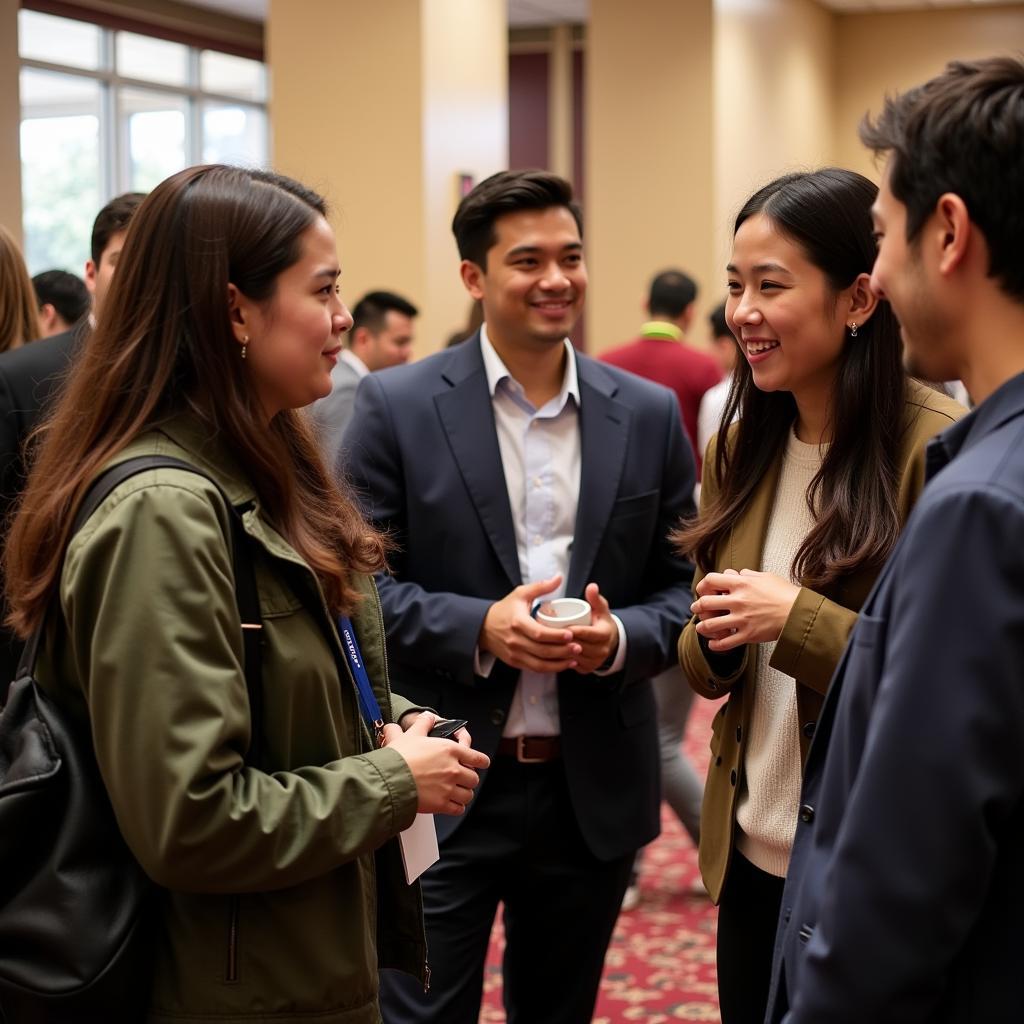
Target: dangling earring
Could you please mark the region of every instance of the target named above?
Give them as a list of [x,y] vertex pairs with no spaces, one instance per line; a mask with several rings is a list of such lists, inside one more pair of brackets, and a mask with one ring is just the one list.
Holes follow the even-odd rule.
[[850,337],[856,338],[858,334],[858,326],[856,322],[853,322],[850,326]]
[[250,339],[248,335],[244,335],[241,341],[242,348],[241,349],[241,357],[244,361],[247,357],[247,347],[249,343]]

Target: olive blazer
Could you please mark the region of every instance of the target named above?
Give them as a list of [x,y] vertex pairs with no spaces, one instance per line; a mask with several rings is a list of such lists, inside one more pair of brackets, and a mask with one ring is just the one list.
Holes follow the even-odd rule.
[[[746,737],[753,702],[748,698],[757,672],[754,645],[745,645],[740,654],[716,655],[701,643],[694,616],[684,629],[679,642],[680,663],[694,691],[710,700],[730,695],[713,720],[710,763],[702,809],[699,860],[703,880],[715,904],[719,901],[732,855],[737,797],[742,787]],[[795,679],[802,759],[804,763],[828,684],[880,567],[853,572],[823,593],[801,588],[771,657],[770,666]],[[899,465],[901,469],[898,508],[902,527],[924,484],[924,450],[929,439],[967,412],[959,403],[912,379],[908,383]],[[760,569],[765,539],[781,468],[781,455],[767,472],[745,510],[721,545],[713,567],[697,565],[694,586],[709,571]],[[720,492],[713,473],[717,438],[713,438],[705,456],[700,508],[707,508]]]

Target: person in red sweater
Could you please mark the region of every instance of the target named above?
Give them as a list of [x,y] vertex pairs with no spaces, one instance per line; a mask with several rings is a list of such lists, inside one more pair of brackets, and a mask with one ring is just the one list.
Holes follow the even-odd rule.
[[702,453],[697,446],[697,419],[701,399],[705,392],[721,380],[721,371],[712,356],[697,350],[686,343],[685,337],[693,319],[697,287],[694,281],[680,270],[670,269],[657,274],[651,282],[647,308],[650,320],[642,326],[640,337],[627,344],[606,351],[598,357],[602,360],[668,387],[677,395],[687,436],[694,451],[699,478]]

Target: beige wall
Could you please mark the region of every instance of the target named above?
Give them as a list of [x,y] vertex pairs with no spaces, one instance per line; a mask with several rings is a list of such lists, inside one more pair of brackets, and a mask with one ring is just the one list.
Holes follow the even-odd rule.
[[886,93],[897,92],[924,81],[941,71],[948,60],[971,59],[1003,53],[1019,55],[1024,49],[1024,4],[1002,6],[981,6],[958,9],[847,15],[838,18],[838,42],[836,118],[837,162],[877,178],[872,155],[860,145],[856,129],[865,112],[879,113]]
[[17,24],[18,0],[0,0],[0,182],[4,183],[0,191],[0,221],[20,243],[22,239],[20,157],[19,150],[20,116]]
[[423,308],[416,347],[420,355],[440,348],[451,333],[465,325],[471,301],[458,276],[458,256],[450,225],[458,202],[457,175],[468,172],[478,181],[508,166],[508,32],[505,0],[423,0],[424,19],[423,116],[423,178],[420,196],[424,233],[419,257],[426,272],[426,290],[416,302]]
[[710,256],[712,165],[712,7],[711,0],[648,0],[626,3],[621,0],[591,0],[586,55],[587,65],[585,102],[587,254],[591,280],[587,314],[587,348],[594,353],[634,337],[643,318],[642,305],[651,275],[674,264],[692,273],[706,294],[711,282]]
[[725,266],[731,246],[731,225],[740,206],[752,192],[776,176],[791,170],[812,168],[834,161],[834,69],[836,52],[835,16],[811,0],[717,0],[715,7],[714,72],[714,226],[709,244],[715,254],[712,287],[719,301],[724,296]]
[[[469,173],[479,179],[501,168],[507,160],[507,40],[504,5],[500,0],[391,0],[381,5],[358,0],[272,0],[265,31],[272,76],[273,165],[321,189],[330,201],[341,254],[343,295],[352,303],[369,288],[388,288],[404,294],[421,308],[416,349],[419,356],[437,348],[448,334],[464,323],[469,301],[459,281],[450,225],[457,199],[456,173]],[[309,25],[319,26],[316,53],[311,51]]]

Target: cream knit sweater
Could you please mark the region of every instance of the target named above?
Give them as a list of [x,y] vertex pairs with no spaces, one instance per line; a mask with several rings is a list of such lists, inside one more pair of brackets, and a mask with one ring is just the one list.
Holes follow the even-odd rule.
[[[754,691],[745,752],[743,784],[737,807],[737,846],[744,856],[762,870],[778,877],[785,877],[794,836],[801,788],[801,768],[795,679],[769,666],[776,642],[758,644]],[[815,522],[806,500],[807,490],[820,465],[827,447],[802,443],[791,433],[787,444],[763,550],[761,570],[791,580],[794,557]]]

